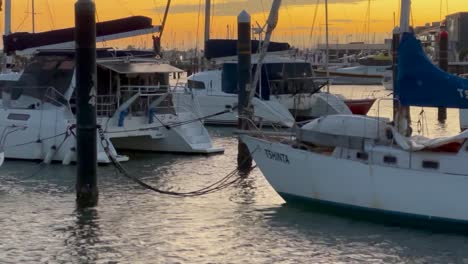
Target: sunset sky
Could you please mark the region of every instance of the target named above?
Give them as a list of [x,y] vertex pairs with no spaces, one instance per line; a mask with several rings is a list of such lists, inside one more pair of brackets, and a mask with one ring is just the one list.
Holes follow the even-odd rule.
[[[380,42],[389,35],[393,27],[393,14],[395,13],[398,19],[400,0],[370,0],[370,35],[365,34],[368,0],[329,0],[330,32],[330,39],[331,43],[368,40],[372,42]],[[312,46],[318,42],[324,42],[324,0],[320,0],[314,33],[310,36],[317,0],[283,0],[278,27],[274,34],[274,39],[278,41],[287,41],[300,48]],[[201,46],[203,39],[203,6],[199,17],[200,2],[204,5],[204,0],[174,0],[171,9],[163,39],[164,48],[188,49],[196,46],[197,39]],[[212,0],[214,4],[212,27],[212,38],[226,38],[228,34],[228,24],[230,29],[230,38],[235,30],[236,16],[243,8],[252,14],[252,20],[263,25],[270,9],[271,0]],[[152,17],[154,24],[160,24],[166,0],[96,0],[98,19],[102,21],[134,15],[142,15]],[[75,0],[36,0],[36,30],[41,31],[73,26]],[[441,9],[441,0],[413,0],[413,20],[415,25],[422,25],[428,22],[439,21],[440,16],[461,11],[468,11],[468,0],[443,0]],[[31,31],[31,0],[13,0],[13,31]],[[133,45],[139,47],[150,47],[151,40],[150,36],[146,36],[110,44],[116,46]],[[3,13],[1,13],[1,29],[3,33]]]

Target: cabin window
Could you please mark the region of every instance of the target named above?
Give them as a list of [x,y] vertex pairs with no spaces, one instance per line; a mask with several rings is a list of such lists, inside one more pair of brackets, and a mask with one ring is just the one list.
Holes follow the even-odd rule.
[[189,89],[206,89],[204,82],[191,80],[188,80],[187,84]]
[[397,162],[397,158],[395,156],[385,155],[383,159],[384,163],[391,164],[396,164]]
[[423,161],[422,163],[422,167],[428,169],[438,169],[439,167],[439,162],[433,161]]
[[356,154],[356,158],[358,159],[365,160],[367,161],[369,157],[368,153],[362,152],[357,152]]
[[29,120],[30,116],[31,115],[25,114],[20,114],[14,113],[10,113],[7,117],[7,119],[12,120],[22,121],[26,121]]

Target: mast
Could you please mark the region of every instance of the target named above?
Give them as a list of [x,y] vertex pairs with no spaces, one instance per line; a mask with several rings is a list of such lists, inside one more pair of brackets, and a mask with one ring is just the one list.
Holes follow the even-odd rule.
[[32,2],[32,33],[35,33],[35,13],[36,15],[35,10],[35,0],[30,1]]
[[[401,106],[398,95],[396,96],[394,106],[397,109],[394,109],[394,119],[396,127],[399,133],[405,136],[409,136],[412,134],[412,130],[410,126],[411,122],[410,115],[410,106]],[[401,0],[401,7],[400,30],[400,42],[402,38],[401,34],[410,32],[410,18],[411,4],[411,0]],[[393,76],[396,84],[398,76]]]
[[327,87],[327,92],[329,92],[330,84],[329,86],[329,81],[328,81],[330,77],[329,68],[329,29],[328,6],[328,0],[325,0],[325,18],[326,22],[325,24],[326,30],[325,28],[326,40],[326,45],[325,64],[326,69]]
[[252,99],[255,95],[257,85],[259,81],[261,75],[262,65],[267,53],[271,38],[273,32],[277,25],[278,21],[278,17],[279,9],[281,5],[281,0],[274,0],[272,4],[271,10],[267,22],[267,27],[264,40],[261,45],[260,53],[253,82],[250,88],[249,99],[248,106],[250,107]]
[[171,0],[167,0],[169,1],[167,2],[165,10],[164,15],[162,22],[160,33],[159,36],[161,40],[165,27],[165,23],[166,25],[167,18],[171,4]]
[[5,6],[4,23],[5,26],[4,31],[4,35],[6,36],[11,34],[11,0],[5,0]]
[[206,44],[207,42],[210,38],[210,29],[211,11],[211,0],[206,0],[205,5],[205,24],[204,43],[204,49],[206,53]]

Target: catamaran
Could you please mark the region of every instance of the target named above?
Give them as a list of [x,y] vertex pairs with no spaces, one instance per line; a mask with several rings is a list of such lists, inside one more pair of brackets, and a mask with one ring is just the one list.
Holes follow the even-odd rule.
[[[62,29],[38,33],[10,33],[11,1],[7,0],[5,8],[5,53],[30,56],[22,72],[15,74],[0,74],[0,86],[2,93],[0,116],[0,128],[5,132],[1,142],[5,147],[5,157],[9,158],[43,160],[47,162],[60,161],[67,165],[75,159],[75,140],[74,136],[75,118],[75,76],[73,28]],[[223,152],[222,148],[213,147],[211,138],[201,122],[195,105],[182,104],[175,106],[173,102],[177,94],[173,93],[174,88],[169,83],[169,75],[183,71],[155,58],[154,52],[122,51],[103,49],[97,51],[97,93],[94,98],[97,110],[98,123],[103,130],[105,137],[112,143],[110,148],[120,161],[128,160],[128,156],[117,156],[116,148],[136,150],[209,154]],[[157,32],[161,30],[161,26],[153,26],[150,18],[139,16],[97,23],[97,42]],[[97,141],[98,147],[98,160],[101,164],[110,162],[101,145]]]
[[[173,105],[173,99],[177,94],[169,84],[169,74],[183,71],[153,58],[131,57],[129,53],[117,52],[110,50],[99,50],[98,55],[97,86],[96,103],[98,122],[112,144],[112,149],[119,148],[123,149],[170,152],[199,153],[205,154],[222,152],[223,148],[215,148],[208,133],[201,122],[193,105]],[[29,159],[50,159],[68,163],[75,160],[75,139],[73,135],[76,108],[74,104],[75,78],[74,50],[49,50],[37,53],[27,65],[18,80],[0,81],[3,107],[0,111],[0,129],[9,130],[3,139],[6,158]],[[110,162],[99,144],[99,161],[103,163]],[[122,156],[122,160],[128,159]]]
[[400,104],[393,123],[384,118],[343,115],[334,115],[319,118],[294,131],[291,137],[253,136],[243,135],[242,139],[247,145],[258,166],[275,190],[289,203],[298,199],[332,208],[351,209],[355,212],[369,212],[384,216],[388,219],[406,218],[417,219],[417,224],[450,223],[468,224],[468,209],[465,202],[468,198],[468,165],[466,161],[468,157],[468,131],[455,136],[429,139],[421,136],[406,137],[410,134],[408,115],[410,105],[421,106],[468,108],[468,80],[444,72],[432,64],[422,49],[421,44],[409,30],[410,0],[402,0],[401,28],[402,36],[398,53],[398,66],[397,81],[394,100]]

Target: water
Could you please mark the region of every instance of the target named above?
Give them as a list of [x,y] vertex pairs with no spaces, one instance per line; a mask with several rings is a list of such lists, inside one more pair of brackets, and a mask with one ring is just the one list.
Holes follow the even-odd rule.
[[[32,177],[39,167],[31,162],[7,161],[0,171],[0,263],[468,263],[468,237],[456,234],[434,233],[424,230],[390,226],[328,215],[292,206],[284,205],[282,200],[267,183],[259,171],[255,170],[245,182],[222,192],[195,198],[176,198],[157,195],[142,189],[123,177],[117,175],[111,166],[99,167],[100,204],[97,208],[81,211],[75,209],[74,176],[75,166],[50,165]],[[217,145],[227,148],[225,155],[205,156],[193,156],[144,153],[127,153],[133,159],[124,165],[132,172],[151,184],[162,188],[182,191],[199,189],[221,178],[235,168],[237,142],[229,128],[210,128],[211,132]],[[452,134],[458,131],[457,111],[449,111],[449,121],[444,125],[440,125],[435,121],[436,113],[435,109],[425,109],[427,115],[429,134],[434,135]],[[331,89],[356,98],[375,92],[379,96],[389,94],[377,87],[341,87]],[[380,111],[384,116],[390,113],[388,102],[383,102]],[[417,120],[420,109],[415,108],[413,120]]]

